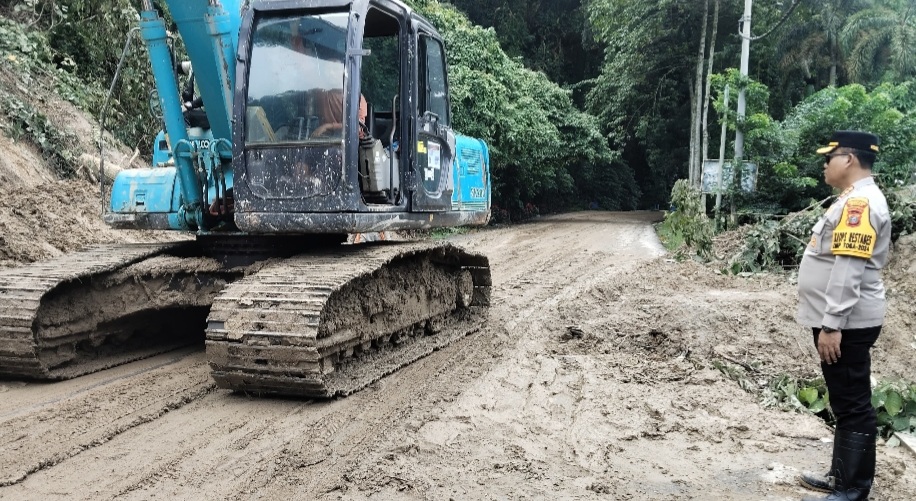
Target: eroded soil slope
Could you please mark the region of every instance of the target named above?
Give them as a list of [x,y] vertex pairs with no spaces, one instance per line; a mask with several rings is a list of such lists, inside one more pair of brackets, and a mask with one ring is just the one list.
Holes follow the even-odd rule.
[[[102,203],[99,197],[99,126],[92,117],[56,94],[53,79],[28,79],[28,84],[20,80],[29,73],[18,70],[10,60],[5,59],[0,66],[0,92],[27,103],[48,120],[48,126],[65,132],[72,140],[67,153],[78,161],[71,180],[61,180],[47,164],[40,151],[24,137],[13,139],[7,117],[0,118],[0,267],[7,267],[52,257],[93,244],[125,241],[142,242],[169,240],[181,237],[160,232],[117,232],[108,228],[101,220]],[[145,166],[137,151],[132,151],[105,133],[103,153],[107,186],[111,184],[110,178],[117,170]]]
[[54,257],[81,249],[94,244],[122,242],[151,242],[180,239],[188,237],[165,232],[120,231],[109,228],[102,220],[102,207],[98,194],[100,187],[96,184],[81,180],[51,180],[45,183],[32,186],[27,184],[15,185],[0,184],[0,267],[9,267]]

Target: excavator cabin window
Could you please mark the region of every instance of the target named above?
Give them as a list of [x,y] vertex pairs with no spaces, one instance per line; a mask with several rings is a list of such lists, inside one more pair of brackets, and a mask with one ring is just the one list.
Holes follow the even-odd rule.
[[367,14],[363,37],[363,48],[369,51],[368,55],[361,58],[361,92],[369,104],[371,110],[367,119],[367,125],[372,136],[382,141],[383,145],[388,146],[397,128],[395,121],[401,114],[394,108],[399,105],[396,99],[399,93],[401,71],[400,38],[400,25],[395,17],[376,8],[370,8]]
[[346,55],[346,40],[349,16],[345,11],[301,16],[268,17],[257,20],[252,37],[251,61],[249,70],[246,121],[246,144],[300,143],[338,141],[343,138],[344,106],[343,91]]
[[418,73],[419,79],[418,104],[421,114],[434,115],[439,124],[450,125],[449,106],[446,84],[446,67],[444,53],[441,42],[431,37],[422,34],[419,38],[419,52],[418,57],[419,69]]

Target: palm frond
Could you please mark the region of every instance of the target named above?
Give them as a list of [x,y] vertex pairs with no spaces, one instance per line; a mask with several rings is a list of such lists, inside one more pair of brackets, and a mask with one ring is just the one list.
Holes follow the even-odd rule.
[[900,26],[891,40],[890,46],[889,65],[894,68],[900,78],[907,78],[916,75],[916,57],[914,57],[914,51],[916,51],[916,26]]
[[885,32],[875,32],[862,36],[847,57],[847,69],[851,80],[860,83],[869,83],[875,81],[878,74],[882,73],[887,63],[887,51],[891,38],[890,34]]

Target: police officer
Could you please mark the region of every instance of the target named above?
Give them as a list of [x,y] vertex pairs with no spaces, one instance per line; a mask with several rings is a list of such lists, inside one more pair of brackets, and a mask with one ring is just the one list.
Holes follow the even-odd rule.
[[803,501],[842,501],[867,500],[875,473],[876,412],[871,403],[870,368],[870,349],[879,335],[885,316],[885,290],[879,273],[888,261],[891,225],[887,202],[872,176],[871,170],[879,149],[879,138],[873,134],[856,131],[836,131],[827,146],[816,151],[825,156],[824,173],[826,183],[840,191],[840,195],[814,227],[799,269],[798,286],[799,302],[797,322],[811,328],[829,393],[830,405],[837,419],[831,467],[826,476],[804,473],[800,479],[803,486],[829,493],[826,497],[804,497]]

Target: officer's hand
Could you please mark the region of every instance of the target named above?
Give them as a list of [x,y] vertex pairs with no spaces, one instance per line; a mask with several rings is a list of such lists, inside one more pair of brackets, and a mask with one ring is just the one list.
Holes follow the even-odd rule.
[[841,357],[840,346],[842,335],[841,331],[837,331],[832,333],[827,333],[821,330],[818,339],[818,344],[817,349],[822,361],[828,364],[834,363]]

